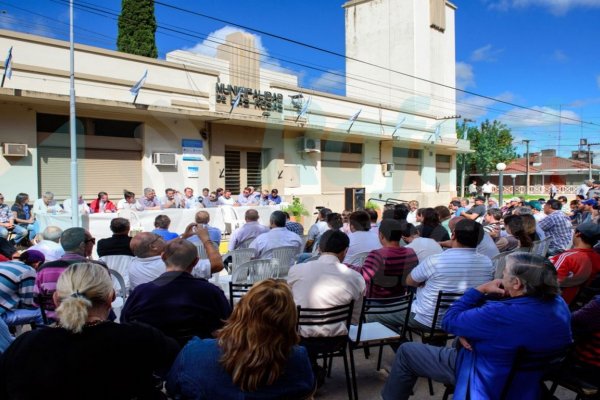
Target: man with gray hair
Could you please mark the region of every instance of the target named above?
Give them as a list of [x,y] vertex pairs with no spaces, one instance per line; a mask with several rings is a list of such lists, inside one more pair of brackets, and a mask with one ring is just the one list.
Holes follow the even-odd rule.
[[245,241],[253,239],[259,236],[259,235],[267,232],[269,228],[259,223],[259,212],[255,209],[248,209],[245,213],[245,219],[246,223],[241,227],[235,230],[230,237],[229,246],[229,251],[235,250]]
[[54,199],[54,195],[51,191],[46,191],[42,197],[38,199],[34,202],[32,211],[34,215],[45,214],[55,214],[61,212],[65,212],[60,206]]
[[147,187],[148,188],[144,188],[144,196],[139,199],[138,201],[143,208],[143,209],[148,210],[161,210],[161,205],[160,201],[156,195],[155,189]]
[[267,232],[260,235],[251,243],[250,247],[256,249],[257,253],[256,258],[272,258],[272,250],[275,248],[285,246],[296,246],[299,254],[302,249],[302,240],[299,235],[285,228],[286,222],[286,215],[281,211],[274,211],[270,217],[270,231]]
[[40,241],[35,245],[29,248],[28,250],[35,250],[39,251],[44,254],[46,262],[55,261],[61,258],[65,253],[64,249],[62,247],[59,243],[61,236],[63,232],[62,229],[56,226],[47,226],[41,234],[43,240]]
[[[196,278],[191,274],[198,261],[198,254],[195,246],[187,240],[179,238],[171,241],[166,245],[161,257],[166,266],[166,271],[153,281],[137,286],[122,309],[121,322],[140,322],[148,324],[160,330],[167,335],[177,339],[182,346],[195,335],[201,338],[213,338],[213,332],[221,328],[231,313],[231,308],[222,290],[203,279]],[[200,227],[200,238],[206,246],[209,241],[207,230]]]

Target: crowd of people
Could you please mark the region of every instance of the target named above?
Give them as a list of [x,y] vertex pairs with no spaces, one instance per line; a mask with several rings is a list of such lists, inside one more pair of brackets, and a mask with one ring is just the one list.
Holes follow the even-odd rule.
[[[486,195],[452,199],[449,205],[420,208],[418,201],[383,206],[381,210],[333,210],[321,207],[308,230],[281,211],[272,212],[268,226],[261,225],[255,208],[245,211],[245,223],[229,236],[229,252],[246,247],[254,249],[256,259],[274,258],[274,249],[290,245],[297,253],[285,280],[268,279],[256,283],[235,305],[222,290],[208,281],[212,274],[221,273],[226,265],[218,247],[223,233],[211,226],[209,213],[199,210],[184,232],[170,232],[168,215],[156,215],[154,231],[130,235],[130,221],[119,217],[110,220],[111,237],[98,241],[84,228],[46,227],[36,244],[20,252],[8,240],[0,238],[0,377],[0,398],[34,399],[52,393],[61,398],[152,398],[162,391],[176,398],[232,398],[245,395],[255,398],[308,398],[324,383],[327,370],[316,361],[323,344],[345,344],[349,333],[346,324],[298,326],[297,307],[318,309],[353,304],[352,324],[358,324],[364,297],[382,302],[413,292],[414,299],[408,312],[374,315],[369,318],[399,332],[407,322],[407,329],[422,332],[431,328],[440,291],[464,294],[447,310],[440,311],[435,328],[459,338],[449,347],[443,334],[426,343],[408,342],[398,348],[382,393],[383,399],[407,399],[418,377],[428,377],[455,388],[455,398],[539,398],[544,365],[569,349],[575,333],[576,347],[567,361],[572,371],[597,386],[600,373],[600,349],[589,345],[600,337],[600,297],[590,298],[589,293],[600,293],[600,230],[597,192],[589,190],[574,207],[564,198],[528,201],[514,196],[505,205]],[[112,306],[116,296],[109,272],[112,256],[129,256],[125,281],[129,294],[118,316]],[[156,196],[151,190],[137,203],[149,209],[185,206],[185,199],[166,192],[165,201],[149,202]],[[540,366],[516,371],[514,365],[533,354]],[[31,323],[34,329],[14,337],[15,328]],[[107,211],[107,202],[99,198],[93,209]],[[94,245],[101,260],[91,259]],[[239,196],[253,197],[252,187]],[[199,259],[199,247],[205,250],[205,258]]]

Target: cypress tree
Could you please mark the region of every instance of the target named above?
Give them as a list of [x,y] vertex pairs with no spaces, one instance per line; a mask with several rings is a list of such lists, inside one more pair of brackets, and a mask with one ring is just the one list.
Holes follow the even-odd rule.
[[156,24],[156,20],[154,14],[154,0],[122,0],[122,10],[118,22],[118,30],[117,49],[122,52],[149,57],[157,58],[158,54],[155,40]]

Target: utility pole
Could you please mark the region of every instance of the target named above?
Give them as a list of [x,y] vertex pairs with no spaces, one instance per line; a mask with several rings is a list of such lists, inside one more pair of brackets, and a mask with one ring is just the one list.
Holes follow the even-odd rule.
[[526,147],[526,180],[525,195],[528,195],[528,193],[530,182],[530,159],[529,146],[530,140],[523,140],[524,143],[525,141]]
[[[461,198],[464,198],[465,194],[465,180],[466,158],[466,154],[462,154],[462,159],[461,180]],[[468,137],[468,129],[466,125],[468,121],[469,122],[472,123],[476,121],[467,118],[463,118],[463,140],[466,140]]]

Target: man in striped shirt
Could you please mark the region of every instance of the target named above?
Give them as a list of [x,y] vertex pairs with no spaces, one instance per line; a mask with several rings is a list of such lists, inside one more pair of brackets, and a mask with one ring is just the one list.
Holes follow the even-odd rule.
[[19,261],[9,261],[0,263],[0,316],[9,327],[32,323],[43,324],[41,313],[34,305],[34,295],[33,295],[36,272],[35,267],[44,262],[44,257],[42,253],[32,249],[21,254]]
[[572,231],[572,225],[570,219],[561,211],[562,205],[557,199],[550,199],[544,205],[544,213],[548,216],[537,223],[544,232],[547,237],[551,237],[548,254],[551,256],[561,253],[567,249],[570,245],[573,232]]
[[[416,298],[412,305],[409,326],[422,329],[427,329],[431,327],[439,291],[452,292],[463,292],[469,288],[476,287],[493,279],[493,267],[489,257],[477,253],[476,248],[484,233],[481,224],[469,219],[463,219],[456,223],[451,240],[452,247],[442,253],[430,256],[413,269],[406,281],[407,285],[417,287]],[[443,314],[438,317],[438,328],[443,318]]]

